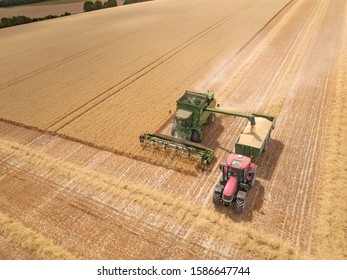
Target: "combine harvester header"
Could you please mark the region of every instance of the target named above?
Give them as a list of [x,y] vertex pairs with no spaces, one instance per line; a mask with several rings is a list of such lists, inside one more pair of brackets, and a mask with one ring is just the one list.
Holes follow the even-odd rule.
[[274,127],[275,123],[275,118],[271,116],[256,114],[249,115],[235,112],[227,111],[216,108],[217,103],[212,93],[199,93],[186,91],[183,96],[176,101],[177,106],[173,121],[171,136],[158,133],[150,134],[144,134],[140,135],[140,143],[151,142],[163,147],[177,150],[186,154],[196,156],[202,159],[203,170],[206,165],[211,163],[214,157],[213,150],[202,145],[198,144],[203,140],[204,130],[204,125],[208,123],[211,124],[214,122],[216,113],[229,115],[246,118],[250,121],[244,128],[235,145],[235,152],[241,154],[248,156],[255,159],[259,157],[262,152],[266,149],[270,137],[271,131]]
[[165,148],[173,149],[180,152],[184,153],[190,156],[200,157],[203,164],[203,169],[206,165],[211,163],[214,157],[213,150],[206,147],[197,143],[192,142],[173,137],[158,133],[152,134],[147,133],[140,135],[140,143],[150,142],[154,143]]

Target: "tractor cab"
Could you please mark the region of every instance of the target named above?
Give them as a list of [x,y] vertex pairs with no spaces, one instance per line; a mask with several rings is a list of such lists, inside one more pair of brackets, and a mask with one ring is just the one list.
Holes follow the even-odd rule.
[[243,212],[245,207],[245,201],[248,190],[254,185],[256,177],[257,166],[253,163],[249,157],[243,155],[231,153],[223,164],[220,164],[220,168],[222,172],[222,176],[220,180],[220,183],[215,186],[213,197],[213,201],[216,205],[220,205],[229,206],[233,204],[235,207],[237,212]]
[[226,182],[233,176],[233,177],[237,178],[238,183],[239,182],[244,182],[247,177],[248,179],[249,167],[251,163],[251,159],[249,157],[237,154],[235,154],[231,153],[223,164],[219,165],[222,172],[222,176],[221,181]]

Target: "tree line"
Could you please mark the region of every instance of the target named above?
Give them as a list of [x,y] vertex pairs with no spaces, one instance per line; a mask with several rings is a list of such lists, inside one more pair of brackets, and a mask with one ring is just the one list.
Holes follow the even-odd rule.
[[83,8],[85,12],[101,9],[112,7],[118,6],[116,0],[108,0],[103,3],[99,0],[94,1],[96,2],[88,1],[84,2],[84,4]]
[[[86,1],[84,4],[86,7],[85,11],[90,11],[104,8],[113,7],[117,6],[117,1],[115,0],[107,0],[107,1],[103,3],[99,0],[98,0],[94,2],[90,1]],[[45,0],[0,0],[0,7],[7,7],[11,6],[20,5],[30,4],[38,2],[47,1]],[[152,0],[125,0],[123,5],[138,3],[141,2],[150,1]]]
[[18,5],[31,4],[33,3],[45,1],[46,0],[0,0],[0,7],[6,7]]
[[60,17],[67,16],[71,15],[71,13],[65,12],[65,13],[59,16],[57,15],[49,15],[44,17],[36,18],[32,18],[24,16],[18,16],[8,17],[10,18],[5,17],[1,18],[0,24],[0,28],[4,28],[6,27],[24,24],[33,22],[46,20],[55,18]]
[[[108,0],[103,3],[99,0],[94,1],[96,2],[90,1],[85,1],[84,4],[83,8],[85,12],[107,8],[112,7],[118,6],[118,5],[116,0]],[[152,0],[125,0],[123,5],[138,3],[141,2],[150,1]]]

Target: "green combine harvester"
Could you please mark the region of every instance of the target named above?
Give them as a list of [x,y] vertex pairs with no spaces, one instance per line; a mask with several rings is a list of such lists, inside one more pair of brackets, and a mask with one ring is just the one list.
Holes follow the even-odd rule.
[[177,108],[174,116],[171,136],[158,133],[152,134],[148,133],[140,135],[140,143],[151,142],[163,147],[173,149],[194,156],[200,157],[202,161],[203,170],[206,165],[211,163],[214,157],[213,150],[197,143],[203,141],[204,129],[204,125],[208,123],[212,124],[214,122],[216,113],[248,118],[249,122],[244,128],[235,145],[235,153],[241,154],[257,159],[267,147],[271,132],[275,124],[275,118],[271,116],[256,114],[250,115],[227,111],[216,108],[217,104],[213,93],[199,93],[186,91],[182,97],[177,100]]

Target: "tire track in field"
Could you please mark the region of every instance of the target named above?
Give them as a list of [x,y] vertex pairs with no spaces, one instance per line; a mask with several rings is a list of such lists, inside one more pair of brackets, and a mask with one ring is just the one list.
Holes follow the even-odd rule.
[[[238,92],[237,87],[250,81],[244,81],[247,74],[253,71],[258,61],[264,59],[263,53],[268,51],[276,37],[279,37],[281,33],[285,32],[290,34],[296,32],[296,30],[284,30],[288,24],[303,5],[303,2],[294,1],[290,1],[285,7],[278,12],[276,16],[266,25],[268,30],[264,29],[255,36],[252,41],[248,43],[234,59],[229,60],[212,75],[214,79],[206,78],[207,82],[205,87],[218,87],[219,99],[224,100],[228,105],[227,99],[231,97],[233,100],[237,98],[243,99],[241,96],[244,92]],[[276,61],[268,54],[268,62],[269,64],[266,70],[267,72],[273,68],[272,63],[280,64],[282,60]],[[298,35],[290,35],[294,38],[291,42],[284,46],[288,50],[292,48]],[[227,83],[223,80],[221,85],[221,72],[224,79],[229,72],[233,74],[227,79],[231,80]],[[262,87],[264,87],[264,82],[267,80],[262,80]],[[255,92],[259,92],[258,88]],[[227,90],[231,88],[233,90]]]
[[[336,83],[336,72],[338,68],[338,52],[341,47],[338,34],[343,34],[343,13],[340,12],[343,10],[343,5],[342,1],[330,1],[325,18],[321,25],[322,25],[321,32],[317,36],[316,40],[318,43],[313,46],[321,52],[324,52],[327,61],[325,64],[321,63],[316,65],[316,72],[320,73],[322,69],[326,69],[321,78],[321,82],[317,84],[319,88],[324,102],[322,106],[316,112],[321,112],[323,124],[316,135],[317,139],[314,140],[324,139],[322,140],[318,148],[319,153],[321,158],[323,159],[325,151],[324,150],[326,143],[325,143],[330,130],[329,120],[331,112],[330,106],[334,93],[335,88],[333,83]],[[325,177],[318,173],[316,180],[319,187],[315,194],[315,199],[331,184],[325,184],[320,181],[321,177]],[[326,171],[326,166],[329,166],[327,159],[325,157],[324,160],[319,162],[318,170]],[[317,244],[310,245],[310,249],[316,250]],[[317,220],[317,214],[315,212],[318,210],[312,209],[312,215],[315,215]],[[314,232],[311,232],[310,239],[313,239]],[[336,230],[334,227],[329,228],[332,232]],[[335,256],[342,257],[342,253],[340,256],[337,252]],[[318,216],[319,224],[320,224],[321,217]],[[325,231],[324,226],[320,230]],[[328,240],[333,239],[331,236]],[[324,108],[323,105],[327,105]],[[334,160],[329,159],[333,162]]]
[[[304,181],[302,189],[298,189],[294,182],[290,181],[288,188],[289,193],[295,191],[294,196],[296,202],[292,209],[291,215],[285,216],[286,220],[290,220],[281,230],[282,236],[287,230],[289,236],[298,247],[302,245],[310,251],[311,241],[311,237],[303,243],[300,239],[306,231],[312,236],[312,230],[307,230],[305,222],[309,222],[313,215],[314,209],[315,191],[311,191],[311,186],[317,183],[311,174],[320,168],[312,165],[318,153],[311,153],[305,149],[306,153],[304,166],[300,166],[291,172],[299,179],[295,181]],[[290,73],[298,58],[306,57],[303,52],[318,47],[311,43],[309,38],[318,40],[312,36],[317,36],[322,19],[322,13],[328,10],[326,6],[327,2],[317,1],[312,3],[312,7],[301,27],[293,38],[291,43],[287,45],[287,49],[283,56],[278,62],[277,67],[271,66],[276,71],[275,75],[271,75],[273,71],[264,71],[262,82],[258,82],[258,78],[256,83],[260,89],[264,88],[266,85],[265,81],[267,76],[274,77],[282,81],[283,77],[291,76]],[[273,78],[268,88],[266,88],[265,93],[260,90],[256,89],[257,96],[252,96],[251,102],[245,102],[251,108],[258,104],[253,101],[261,96],[261,101],[256,108],[266,105],[265,99],[269,99],[272,102],[279,98],[283,101],[285,101],[282,96],[285,92],[272,89],[280,86],[278,81],[275,83]],[[303,144],[308,147],[315,147],[318,151],[322,145],[319,141],[319,135],[310,131],[306,131],[306,133],[300,134],[293,134],[302,139],[308,139]],[[290,89],[294,91],[293,87],[299,84],[304,85],[306,82],[311,83],[321,84],[324,90],[326,86],[325,82],[320,80],[304,80],[303,76],[297,75],[294,78],[294,82]],[[314,118],[313,116],[317,115],[318,111],[314,110],[308,119],[307,123],[316,127],[325,127],[324,118]],[[319,98],[317,101],[322,110],[325,105],[329,103],[325,98],[324,93],[320,91]],[[310,107],[311,100],[307,98],[302,106]],[[288,162],[283,166],[292,166],[292,160],[288,155]],[[276,128],[275,135],[282,135],[281,128]],[[272,187],[280,181],[278,176],[278,179],[273,179]],[[316,73],[318,69],[312,69],[305,72],[304,74],[312,72]],[[249,70],[251,74],[255,65],[251,64]],[[277,108],[277,113],[283,115],[281,111],[283,104],[281,108]],[[308,194],[312,192],[313,198],[308,200]],[[292,123],[289,119],[283,123]],[[293,113],[287,112],[288,118]],[[308,171],[301,174],[301,169]],[[298,207],[307,207],[301,210]],[[265,168],[270,168],[265,163]],[[291,193],[288,197],[294,197]],[[309,32],[310,36],[306,37]],[[304,88],[301,92],[305,92]]]
[[[241,75],[236,73],[236,77],[231,84],[228,85],[228,89],[232,87],[232,90],[225,89],[221,96],[225,99],[229,97],[225,95],[232,91],[233,93],[225,102],[229,105],[229,100],[234,101],[242,100],[246,105],[244,111],[257,111],[264,109],[264,105],[267,104],[266,99],[270,99],[283,93],[277,93],[275,88],[279,86],[279,80],[284,76],[288,74],[292,58],[301,42],[309,20],[312,15],[314,8],[308,11],[306,17],[301,25],[288,31],[286,27],[291,25],[293,13],[297,12],[300,7],[301,3],[298,2],[299,7],[295,7],[293,11],[289,10],[284,17],[283,21],[275,25],[275,30],[270,32],[265,38],[257,41],[257,45],[264,46],[259,50],[257,46],[256,49],[246,50],[253,53],[246,58],[244,62],[239,59],[242,65],[237,72],[241,72]],[[271,50],[276,44],[276,39],[284,32],[291,35],[286,37],[286,40],[280,44],[281,48],[275,52],[267,51],[268,47]],[[269,65],[262,73],[258,74],[261,70],[258,69],[264,65]],[[244,92],[251,93],[249,96],[244,96]],[[253,84],[249,85],[249,79],[253,80]],[[251,77],[253,74],[256,78]]]
[[[310,191],[308,182],[303,180],[303,176],[306,176],[307,173],[311,173],[310,170],[314,153],[307,153],[307,152],[297,158],[295,156],[291,157],[287,156],[289,161],[287,166],[292,166],[292,158],[299,160],[301,164],[296,164],[292,173],[293,178],[289,180],[286,189],[289,193],[288,197],[292,197],[291,190],[294,190],[294,195],[293,202],[286,205],[286,210],[283,212],[287,213],[291,209],[290,215],[285,215],[282,227],[282,235],[286,232],[290,232],[293,239],[293,232],[295,232],[300,224],[298,224],[296,219],[299,211],[296,209],[301,206],[301,209],[307,208],[305,203],[307,194]],[[290,123],[288,117],[294,106],[296,95],[298,91],[297,87],[304,87],[303,92],[305,92],[305,83],[313,78],[312,76],[305,80],[304,78],[307,73],[303,68],[304,63],[302,63],[297,71],[300,73],[296,75],[293,85],[289,91],[289,94],[285,103],[284,104],[285,111],[280,113],[285,115],[287,120],[283,123]],[[311,41],[315,37],[319,29],[319,24],[326,8],[322,4],[322,2],[316,1],[314,8],[314,12],[310,21],[303,44],[299,50],[302,49],[302,55],[304,50],[309,50],[311,45]],[[305,140],[306,141],[301,143],[309,147],[314,147],[312,143],[314,136],[308,129],[306,129],[302,126],[296,126],[295,136],[287,142],[295,143],[297,139]],[[292,122],[302,124],[302,120],[300,120],[301,114],[296,109],[295,117]],[[310,108],[309,104],[307,104],[307,99],[303,99],[301,106],[304,107]],[[315,125],[316,118],[312,120],[312,114],[309,115],[310,124]],[[288,133],[288,129],[286,128],[280,132]],[[296,241],[300,237],[300,233],[298,233]],[[304,61],[308,59],[307,56],[304,56]],[[308,34],[312,34],[311,40]],[[296,186],[298,182],[300,182],[300,186]],[[299,228],[298,231],[302,232]]]
[[[282,197],[282,190],[274,191],[276,190],[272,187],[276,185],[282,180],[279,179],[284,177],[276,177],[281,173],[277,172],[276,172],[269,185],[270,190],[267,192],[271,191],[269,195],[279,193],[276,195],[280,195],[276,200],[281,197]],[[291,69],[291,65],[293,65],[293,61],[295,62],[296,58],[298,55],[297,51],[291,55],[291,59],[288,63],[287,68],[283,70],[285,72],[281,74],[287,76],[289,72],[293,69]],[[277,139],[281,139],[282,128],[281,125],[282,121],[278,122],[275,130],[274,135]],[[296,45],[296,49],[300,50],[304,50],[308,47],[303,47],[306,45],[301,37],[301,41],[299,41],[297,47]],[[284,188],[284,190],[292,189],[296,190],[295,185],[294,188],[290,185],[293,181],[289,181],[289,185],[288,187]],[[283,163],[280,165],[285,166],[289,166],[294,165],[290,162],[286,162],[288,163]],[[300,33],[302,33],[304,29],[307,37],[307,25],[305,28],[300,31]],[[279,120],[280,120],[282,115],[285,115],[282,110],[279,116]],[[284,126],[286,126],[286,124],[290,124],[290,122],[288,121],[284,121]],[[289,156],[287,156],[287,160],[291,160]],[[285,100],[289,98],[289,96],[287,96]],[[288,116],[292,114],[288,112]],[[286,142],[290,142],[289,138]],[[292,171],[291,171],[290,173],[297,173]],[[286,91],[287,91],[286,88],[282,88]],[[285,183],[280,183],[281,186]],[[271,199],[272,200],[276,199],[275,198],[275,197]],[[279,110],[279,107],[275,109]],[[276,96],[276,90],[275,92],[274,90],[275,94]],[[280,162],[281,164],[281,158],[280,160],[279,164]],[[267,169],[270,167],[266,167]],[[271,198],[272,196],[268,197]]]
[[[236,86],[236,79],[230,86],[234,89],[231,91],[236,92],[236,99],[244,100],[243,94],[238,97],[238,92],[243,92],[243,89],[248,87],[249,79],[247,79],[248,75],[253,81],[253,91],[248,88],[248,90],[252,92],[252,96],[245,101],[244,111],[249,111],[255,108],[259,109],[267,103],[264,99],[271,99],[275,96],[281,96],[284,92],[276,92],[279,81],[274,82],[287,75],[290,70],[291,62],[295,56],[296,50],[302,43],[303,32],[306,30],[308,21],[312,15],[313,9],[309,7],[306,17],[301,25],[290,30],[291,34],[286,40],[281,43],[282,48],[277,46],[278,51],[271,53],[266,48],[272,49],[277,40],[276,36],[280,36],[284,32],[288,33],[286,25],[290,26],[294,12],[297,12],[302,3],[296,2],[299,6],[295,7],[291,10],[287,11],[281,22],[274,27],[275,34],[272,30],[265,38],[258,40],[256,46],[260,45],[264,48],[255,51],[247,49],[246,52],[253,52],[251,56],[246,57],[242,68],[247,67],[247,71],[242,70],[241,73],[245,72],[247,76],[238,76],[238,81]],[[251,76],[256,76],[256,74],[259,69],[259,64],[270,65],[260,76],[255,79]],[[238,129],[234,129],[232,133],[228,132],[227,134],[236,135],[239,128]],[[263,60],[267,57],[272,57],[272,61],[264,62]],[[229,97],[233,101],[235,98],[235,93]],[[240,128],[241,121],[241,120],[237,122]],[[271,62],[275,59],[275,63]],[[227,68],[234,68],[230,66]],[[225,98],[224,94],[221,95]],[[269,77],[271,78],[269,83]]]
[[260,0],[253,0],[234,12],[213,24],[187,40],[165,54],[130,75],[111,87],[103,91],[97,95],[74,110],[67,114],[62,118],[46,127],[44,130],[50,130],[54,132],[57,132],[74,121],[75,120],[89,111],[96,106],[97,106],[116,94],[147,74],[154,70],[164,63],[180,53],[190,46],[209,34],[233,18],[246,10],[252,6]]
[[[280,50],[270,55],[265,47],[266,46],[271,49],[273,44],[277,41],[275,36],[279,36],[293,21],[291,18],[301,5],[302,3],[297,2],[298,6],[293,9],[288,11],[283,18],[283,22],[278,23],[274,28],[275,33],[272,32],[258,43],[257,45],[264,46],[264,49],[254,52],[250,57],[246,58],[247,63],[245,63],[243,67],[247,66],[248,70],[243,72],[247,73],[247,76],[252,77],[257,70],[257,63],[262,63],[270,66],[261,74],[261,79],[257,79],[253,82],[258,86],[251,92],[253,93],[252,98],[246,102],[247,106],[243,108],[248,110],[256,108],[256,111],[261,109],[270,100],[276,97],[277,98],[284,93],[276,90],[280,83],[279,81],[291,70],[292,61],[297,49],[301,46],[305,30],[315,8],[310,8],[305,18],[300,26],[290,31],[292,34],[286,39],[290,42],[283,41],[283,48],[276,47]],[[248,203],[253,206],[250,208],[253,209],[255,205],[260,203],[258,196],[261,188],[256,188],[256,192],[252,197],[250,194],[250,200]],[[240,80],[235,92],[243,92],[242,88],[247,88],[247,83],[250,81],[246,78]],[[261,164],[261,168],[259,176],[263,178],[262,174],[267,174],[269,167],[267,164]],[[268,57],[273,57],[268,63],[263,63],[264,57]],[[271,153],[269,162],[274,162],[276,157]],[[252,214],[246,212],[245,215],[246,217]],[[272,61],[276,58],[275,65]],[[279,116],[279,110],[275,115]],[[263,41],[267,42],[263,45],[262,45]],[[238,129],[233,134],[237,134]],[[233,219],[237,219],[236,215]],[[264,157],[268,156],[267,153]],[[288,31],[286,34],[290,34]]]
[[[304,58],[302,66],[298,73],[301,80],[298,88],[294,89],[295,96],[287,105],[289,109],[293,112],[293,107],[297,107],[296,103],[294,99],[302,99],[300,107],[296,109],[294,123],[302,123],[302,117],[303,115],[307,115],[307,122],[308,126],[304,127],[303,125],[296,126],[295,137],[292,143],[297,143],[297,146],[302,145],[310,149],[304,149],[297,159],[302,158],[301,164],[296,165],[296,171],[288,189],[296,190],[291,215],[286,215],[283,225],[283,232],[288,231],[293,233],[294,241],[297,245],[308,246],[310,249],[311,239],[301,240],[301,228],[307,226],[311,227],[312,224],[307,225],[307,221],[313,219],[313,203],[319,181],[317,180],[321,154],[322,144],[321,137],[324,133],[326,125],[326,119],[323,112],[326,112],[329,98],[329,92],[325,92],[332,68],[332,61],[334,61],[334,53],[336,38],[336,33],[332,32],[327,40],[334,43],[333,47],[324,45],[324,41],[321,36],[327,36],[322,22],[324,22],[330,7],[328,2],[320,2],[321,8],[317,15],[319,22],[317,31],[313,40],[310,44],[311,53]],[[324,64],[323,57],[319,55],[319,51],[323,51],[328,54],[329,60],[326,68]],[[333,26],[331,23],[325,26]],[[304,224],[304,218],[305,216],[306,224]],[[310,112],[308,116],[305,112]],[[312,199],[307,199],[309,195]],[[317,49],[319,50],[317,55]]]
[[0,89],[0,91],[3,90],[20,83],[29,79],[45,72],[51,70],[58,68],[60,66],[73,61],[79,58],[100,48],[100,47],[104,47],[110,45],[119,40],[133,34],[137,32],[138,31],[134,31],[136,32],[128,33],[116,39],[110,40],[106,42],[100,43],[93,46],[84,50],[70,55],[58,61],[51,65],[46,66],[36,70],[18,79],[14,82],[8,84]]
[[[344,187],[347,181],[346,170],[346,156],[344,152],[344,145],[347,141],[346,116],[346,97],[347,55],[346,47],[347,39],[347,24],[346,17],[342,17],[342,27],[340,31],[341,36],[338,40],[338,45],[337,64],[334,75],[335,78],[334,83],[331,87],[331,105],[329,108],[329,116],[327,120],[329,126],[324,136],[325,142],[323,154],[324,161],[322,165],[322,171],[319,177],[322,179],[321,188],[318,193],[317,198],[315,218],[315,227],[313,237],[313,250],[321,259],[347,259],[347,206],[346,202],[347,194],[346,188]],[[347,15],[347,6],[345,1],[339,1],[339,11],[342,11],[341,16]]]
[[[298,50],[301,51],[308,48],[304,46],[308,44],[309,40],[305,40],[303,36],[307,33],[308,24],[309,20],[312,16],[314,9],[311,9],[307,16],[307,17],[300,29],[298,29],[297,35],[293,36],[292,43],[287,45],[287,51],[291,49],[291,54],[287,54],[287,56],[285,51],[282,58],[278,60],[279,62],[276,69],[275,65],[270,67],[274,67],[274,71],[265,71],[262,77],[262,82],[254,83],[258,85],[258,87],[254,92],[258,94],[255,97],[254,94],[249,102],[244,102],[251,105],[247,107],[251,107],[257,104],[257,109],[266,104],[265,99],[272,100],[278,98],[282,99],[283,91],[276,91],[276,88],[270,91],[270,89],[265,87],[267,85],[264,81],[268,75],[268,77],[273,77],[272,72],[275,71],[281,64],[281,69],[278,69],[275,76],[280,80],[284,77],[288,75],[292,69],[293,61],[297,60],[298,54]],[[281,128],[278,123],[274,133],[274,135],[281,135]],[[270,183],[270,187],[282,180],[273,178]],[[262,169],[265,168],[270,169],[269,164],[261,165]],[[255,100],[259,99],[261,96],[261,102],[259,104],[255,103]],[[274,79],[270,84],[270,88],[275,86]],[[266,95],[258,89],[265,88]],[[251,66],[252,71],[256,71],[253,64]],[[279,191],[270,190],[275,194]],[[289,161],[288,164],[284,164],[284,166],[290,166]],[[279,114],[281,108],[277,108]],[[245,79],[246,83],[245,83],[244,87],[246,87],[247,80]],[[313,26],[311,22],[309,26]],[[272,96],[268,96],[273,92]],[[292,113],[288,113],[290,117]],[[256,199],[257,195],[253,197]],[[264,174],[267,172],[261,172]],[[279,173],[275,173],[276,176]],[[283,113],[281,111],[281,116]],[[273,160],[275,158],[272,156]],[[294,175],[295,173],[293,169]],[[297,188],[293,188],[294,190]],[[271,50],[271,44],[270,47]]]
[[[316,6],[312,6],[312,7],[305,20],[295,40],[295,45],[295,49],[292,48],[294,44],[291,46],[292,53],[287,66],[283,71],[282,76],[278,83],[277,87],[273,91],[273,93],[269,100],[268,105],[265,106],[264,110],[273,112],[280,120],[282,112],[281,111],[284,106],[284,101],[289,98],[289,94],[285,94],[285,92],[292,92],[298,84],[303,84],[303,77],[296,74],[299,70],[302,64],[301,61],[308,49],[308,45],[312,39],[313,30],[315,30],[315,25],[309,24]],[[277,126],[277,128],[274,133],[277,134],[277,130],[278,131],[282,130],[281,126]],[[282,102],[280,107],[276,106],[279,100]],[[288,81],[283,81],[283,77],[287,77]],[[266,166],[265,173],[266,173],[270,166]],[[295,72],[295,75],[290,74]]]
[[[326,10],[324,21],[321,25],[321,29],[319,35],[317,33],[316,44],[313,44],[313,49],[319,48],[321,52],[323,49],[327,55],[328,61],[327,66],[321,63],[317,63],[316,72],[317,76],[321,69],[327,68],[326,69],[325,75],[321,77],[321,83],[316,82],[319,86],[320,90],[318,94],[319,98],[318,102],[319,106],[316,111],[319,115],[317,127],[319,127],[320,133],[315,133],[314,142],[314,146],[318,151],[322,151],[324,145],[323,141],[318,141],[322,138],[325,139],[325,135],[327,131],[328,123],[326,115],[328,111],[328,107],[330,104],[331,95],[332,91],[331,86],[333,73],[337,59],[336,53],[338,37],[338,34],[341,29],[342,14],[340,13],[338,8],[333,6],[332,1],[330,1],[329,6]],[[315,205],[312,203],[307,211],[310,217],[313,217]],[[304,211],[301,211],[300,222],[302,225],[304,218]],[[309,173],[305,173],[304,181],[310,181]],[[332,31],[327,29],[328,26],[336,26],[333,33]],[[317,170],[319,170],[322,165],[321,161],[317,161],[318,163]],[[319,173],[313,169],[313,165],[309,171],[310,172]],[[309,250],[311,249],[312,231],[311,232]],[[319,182],[318,178],[313,182],[319,186]],[[323,157],[321,152],[317,152],[319,158]],[[326,47],[326,41],[331,43],[327,49]],[[315,201],[317,191],[315,191],[313,201]],[[314,162],[313,153],[312,155],[311,161]],[[299,235],[296,242],[299,245]],[[326,34],[330,34],[327,39]],[[337,21],[335,18],[337,14]],[[307,101],[311,103],[311,100]],[[324,33],[325,37],[323,37]]]
[[[300,134],[299,135],[297,131],[293,132],[301,139],[305,139],[305,136],[310,141],[314,141],[307,144],[306,145],[306,141],[302,142],[303,145],[308,147],[311,145],[315,145],[317,151],[318,149],[319,152],[320,148],[316,145],[317,136],[318,137],[317,133],[313,133],[315,136],[311,139],[312,132],[308,132],[305,134]],[[314,158],[309,157],[314,155],[310,153],[306,155],[308,162],[305,163],[309,165],[306,167],[302,167],[302,169],[304,169],[308,170],[308,173],[305,173],[303,178],[301,176],[302,180],[312,180],[311,174],[309,171],[312,167],[310,164],[314,163]],[[294,86],[299,84],[300,85],[305,85],[306,82],[309,83],[310,81],[305,81],[304,77],[297,75],[297,76],[294,80],[293,86],[291,88],[289,92],[294,91],[298,92],[295,88]],[[293,114],[290,110],[287,112],[288,116],[287,121],[284,121],[284,125],[287,124],[287,128],[291,130],[291,128],[290,124],[294,122],[300,123],[304,120],[300,119],[300,118],[295,121],[293,120],[289,120],[293,117],[289,117],[293,115]],[[287,130],[287,132],[281,132],[281,128],[280,124],[283,121],[279,121],[277,125],[277,129],[275,131],[275,135],[282,135],[281,138],[286,138],[283,133],[285,133],[290,137]],[[308,202],[308,207],[309,207],[306,213],[309,213],[308,216],[313,215],[312,213],[313,209],[313,204],[306,201],[304,196],[304,203]],[[314,82],[314,84],[319,85],[320,83],[323,88],[325,87],[325,82],[323,81],[318,81],[320,80]],[[297,228],[294,223],[292,225],[291,223],[292,229],[292,231],[296,232],[298,230],[302,232],[302,230]],[[304,99],[306,103],[303,104],[308,108],[310,108],[310,100],[308,99]],[[305,71],[300,73],[308,73],[318,71],[314,69],[309,69],[309,70],[306,69]],[[293,165],[290,161],[289,156],[287,163],[284,162],[282,165],[284,166]],[[318,123],[314,126],[324,127],[325,126],[319,122],[322,120],[315,120]],[[300,99],[300,95],[302,95],[303,94],[298,94],[297,93],[295,97],[291,96],[290,98],[295,99]],[[320,101],[322,100],[318,100],[320,105],[318,106],[323,106],[321,102],[326,105],[326,100]],[[311,124],[310,127],[314,122],[314,120],[315,119],[311,119],[306,122]],[[292,189],[298,192],[298,191],[300,192],[301,191],[296,189],[298,188],[295,184],[292,188]],[[311,118],[319,111],[315,110],[310,115]],[[305,188],[308,187],[307,191],[308,189],[310,192],[310,185],[308,185],[304,183],[303,185]],[[299,176],[301,171],[299,167],[294,174],[299,174]],[[295,142],[295,138],[291,141],[287,138],[286,142],[290,142],[294,141],[293,143]],[[302,46],[300,46],[302,52],[306,48],[302,49],[302,47],[306,45],[305,44]],[[301,92],[305,92],[307,90],[302,88]],[[281,116],[285,115],[285,113],[281,111]],[[298,117],[301,115],[298,113],[294,116]],[[299,219],[303,219],[303,215],[302,217],[303,212],[301,212],[301,218]],[[320,66],[319,69],[324,69],[325,67]],[[301,132],[302,132],[298,126],[297,130]],[[276,182],[276,180],[272,178],[272,182]],[[305,221],[309,220],[307,216],[305,215],[306,216]],[[274,186],[275,183],[274,183],[269,186],[270,187]],[[292,180],[289,185],[293,184]],[[304,222],[300,221],[301,225]],[[298,193],[295,195],[297,196],[300,194]],[[313,45],[315,49],[316,47],[318,47]],[[323,96],[319,96],[320,99]],[[302,127],[303,131],[305,131],[304,127],[303,129]],[[311,182],[311,185],[315,183]],[[295,220],[296,222],[296,218],[292,218]],[[296,211],[294,213],[298,214]],[[298,243],[298,238],[296,240]],[[313,82],[311,81],[311,85]],[[314,193],[313,191],[313,195],[314,197]],[[292,70],[295,72],[297,71]],[[308,48],[307,46],[306,49]],[[302,64],[301,67],[302,69]],[[280,117],[279,120],[281,119]],[[283,158],[282,161],[284,160]]]

